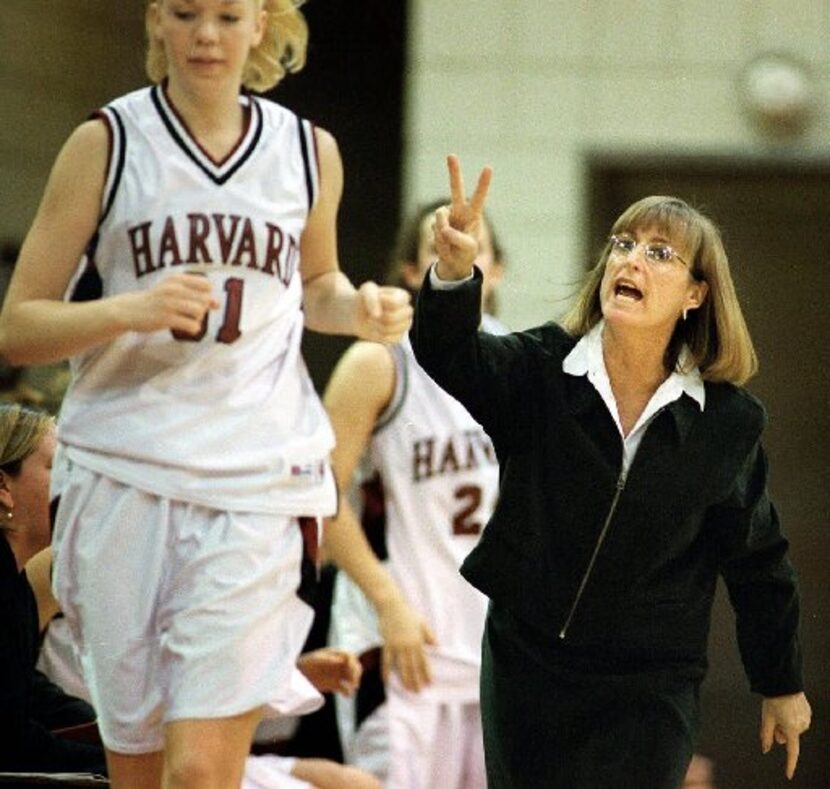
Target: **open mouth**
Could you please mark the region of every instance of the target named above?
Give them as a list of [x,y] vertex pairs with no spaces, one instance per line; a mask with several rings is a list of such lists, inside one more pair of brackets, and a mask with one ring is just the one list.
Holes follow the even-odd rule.
[[632,284],[622,281],[615,283],[614,291],[614,295],[619,298],[634,301],[641,301],[643,297],[643,293]]

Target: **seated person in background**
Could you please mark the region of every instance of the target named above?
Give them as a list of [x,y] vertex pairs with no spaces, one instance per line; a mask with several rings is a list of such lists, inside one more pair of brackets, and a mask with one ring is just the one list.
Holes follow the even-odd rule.
[[35,597],[25,569],[27,561],[50,543],[49,478],[55,444],[54,423],[49,415],[13,404],[0,403],[0,634],[0,770],[50,772],[82,771],[106,774],[104,752],[100,745],[74,741],[60,735],[60,731],[95,722],[92,708],[77,699],[71,699],[34,670],[37,657],[39,624]]

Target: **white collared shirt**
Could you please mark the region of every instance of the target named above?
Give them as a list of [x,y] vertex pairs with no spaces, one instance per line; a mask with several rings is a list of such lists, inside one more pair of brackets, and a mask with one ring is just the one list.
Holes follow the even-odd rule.
[[563,362],[563,372],[576,376],[586,375],[605,403],[619,431],[623,445],[623,474],[627,473],[646,430],[659,411],[686,393],[697,402],[702,412],[705,405],[705,388],[698,368],[689,364],[687,347],[682,350],[679,367],[689,372],[673,371],[654,393],[631,431],[625,437],[618,412],[617,405],[604,361],[602,346],[602,332],[605,324],[602,320],[581,338]]

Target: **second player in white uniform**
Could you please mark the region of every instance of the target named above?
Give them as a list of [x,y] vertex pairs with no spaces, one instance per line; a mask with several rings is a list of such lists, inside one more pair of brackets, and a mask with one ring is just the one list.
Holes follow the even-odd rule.
[[[365,683],[356,700],[338,700],[338,723],[346,759],[372,772],[395,789],[484,787],[485,783],[478,698],[481,638],[488,601],[461,578],[457,568],[474,545],[497,500],[499,467],[489,438],[461,405],[441,390],[417,364],[407,342],[387,351],[358,343],[346,353],[332,376],[325,399],[338,439],[333,462],[341,490],[346,491],[353,477],[359,477],[364,491],[377,491],[382,499],[386,560],[382,566],[367,554],[366,539],[358,534],[353,507],[343,502],[339,516],[328,526],[326,544],[329,556],[352,576],[338,573],[332,615],[331,644],[369,656],[373,647],[385,648],[385,702],[373,709]],[[400,273],[404,282],[415,289],[430,252],[419,243],[419,253],[399,251],[406,262]],[[417,240],[428,239],[433,205],[418,212],[410,228],[403,230],[402,248],[408,246],[405,236],[417,230]],[[491,274],[491,286],[502,271],[488,242],[480,265]],[[362,506],[379,516],[379,502],[372,492]],[[494,321],[489,329],[501,330]]]

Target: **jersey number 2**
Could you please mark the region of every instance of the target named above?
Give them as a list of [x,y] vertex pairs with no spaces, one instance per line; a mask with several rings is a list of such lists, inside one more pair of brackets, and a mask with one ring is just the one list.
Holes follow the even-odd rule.
[[[216,335],[216,340],[221,343],[230,344],[236,341],[241,334],[239,327],[240,323],[242,302],[244,286],[244,280],[240,278],[229,278],[225,281],[224,288],[227,295],[225,305],[223,321]],[[203,319],[200,331],[195,334],[191,334],[178,330],[170,330],[175,340],[197,342],[202,340],[207,332],[209,313],[206,313]]]
[[453,535],[476,535],[480,533],[482,528],[480,521],[474,517],[482,501],[482,488],[476,485],[464,485],[457,488],[454,493],[454,498],[464,504],[456,513],[452,521]]

